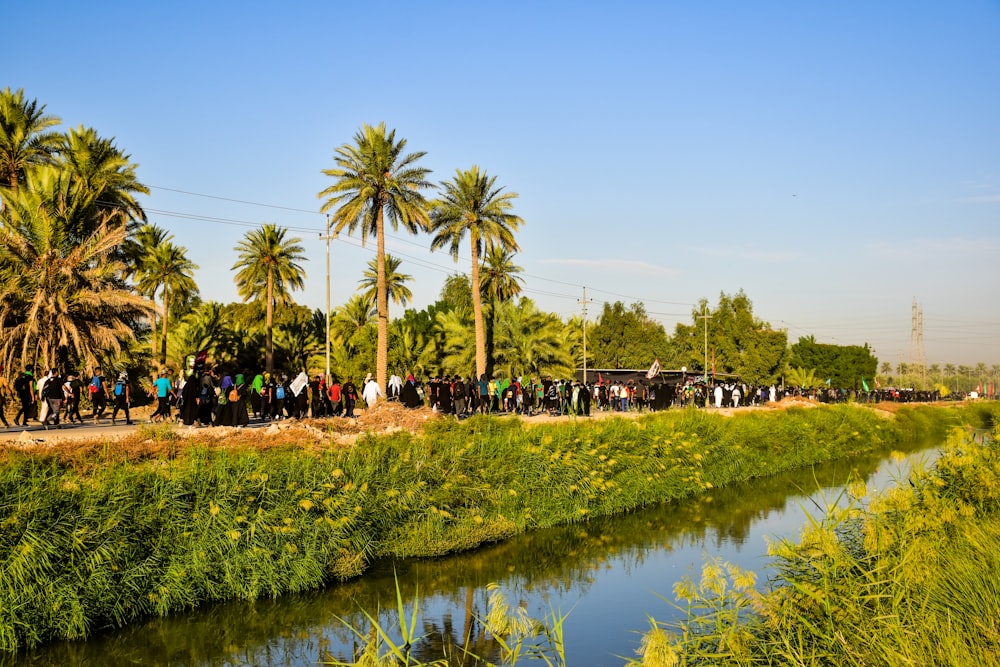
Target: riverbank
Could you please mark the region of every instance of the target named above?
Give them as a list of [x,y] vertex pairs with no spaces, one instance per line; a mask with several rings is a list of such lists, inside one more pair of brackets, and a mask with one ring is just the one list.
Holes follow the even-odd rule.
[[704,568],[700,582],[689,580],[673,587],[680,605],[687,610],[687,619],[678,623],[656,624],[644,636],[642,657],[629,663],[635,667],[642,665],[718,664],[735,666],[769,664],[866,665],[1000,665],[1000,555],[995,548],[1000,539],[1000,406],[991,405],[992,435],[956,429],[950,434],[933,469],[917,470],[907,481],[871,498],[865,488],[852,489],[853,502],[846,507],[832,508],[806,525],[799,540],[784,540],[773,545],[778,577],[763,595],[753,588],[752,577],[725,563],[711,562]]
[[15,446],[0,449],[0,555],[0,642],[7,649],[60,637],[80,637],[151,614],[165,614],[214,600],[273,596],[360,574],[373,559],[388,555],[435,555],[469,548],[538,527],[581,521],[669,499],[691,496],[730,483],[884,446],[914,432],[939,429],[959,418],[975,419],[968,410],[917,409],[888,420],[863,407],[840,406],[778,413],[759,411],[729,418],[694,410],[643,417],[527,426],[515,419],[430,420],[419,436],[401,430],[381,435],[363,435],[352,445],[337,444],[328,434],[308,446],[279,434],[248,445],[248,435],[211,442],[201,436],[181,437],[175,428],[144,429],[140,442],[35,448]]

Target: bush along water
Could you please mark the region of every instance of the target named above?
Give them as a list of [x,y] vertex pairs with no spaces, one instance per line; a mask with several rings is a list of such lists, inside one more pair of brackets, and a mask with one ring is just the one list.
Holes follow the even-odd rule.
[[[765,592],[756,591],[753,576],[719,560],[705,565],[700,581],[682,580],[673,591],[687,619],[675,624],[652,623],[633,666],[718,665],[997,665],[1000,650],[1000,528],[1000,428],[994,427],[993,436],[977,441],[968,430],[956,429],[950,434],[933,469],[919,469],[890,490],[869,498],[862,483],[852,486],[850,502],[832,505],[825,515],[809,522],[798,541],[784,540],[771,545],[777,575]],[[992,406],[994,424],[1000,416],[1000,407]]]
[[359,575],[372,560],[385,556],[432,556],[470,548],[534,528],[581,521],[704,492],[712,488],[894,444],[955,420],[960,411],[918,409],[888,420],[862,408],[839,406],[725,418],[692,410],[628,419],[527,426],[515,419],[479,418],[432,422],[422,434],[368,435],[347,448],[254,447],[249,433],[245,445],[173,447],[169,429],[149,430],[142,437],[169,441],[164,455],[132,461],[99,449],[86,457],[41,451],[3,450],[0,466],[0,649],[9,650],[57,638],[78,638],[152,614],[162,615],[218,600],[280,595]]

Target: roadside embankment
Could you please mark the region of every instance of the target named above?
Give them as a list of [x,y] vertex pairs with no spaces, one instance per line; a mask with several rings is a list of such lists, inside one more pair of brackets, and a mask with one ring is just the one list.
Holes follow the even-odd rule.
[[398,426],[349,439],[315,425],[297,435],[295,429],[245,430],[225,437],[207,430],[184,434],[172,427],[143,428],[138,434],[114,441],[0,448],[0,649],[9,650],[57,638],[77,638],[151,614],[166,614],[216,600],[274,596],[361,574],[372,560],[384,556],[432,556],[474,547],[527,530],[623,512],[652,503],[691,496],[724,485],[892,445],[919,436],[942,437],[947,425],[984,419],[983,410],[932,408],[905,409],[889,420],[862,406],[751,412],[727,417],[691,409],[628,419],[583,420],[530,426],[515,418],[430,419],[417,434]]

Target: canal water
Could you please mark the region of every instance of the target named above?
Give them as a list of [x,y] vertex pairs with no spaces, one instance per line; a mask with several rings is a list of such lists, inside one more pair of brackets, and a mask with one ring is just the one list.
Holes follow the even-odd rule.
[[564,616],[567,664],[577,667],[618,666],[634,654],[651,616],[662,621],[677,617],[671,604],[673,583],[686,576],[698,580],[703,563],[716,557],[758,573],[758,586],[765,586],[769,574],[768,541],[796,537],[810,514],[818,517],[829,504],[843,499],[845,486],[861,478],[872,488],[883,488],[903,478],[914,463],[930,465],[937,452],[932,446],[913,443],[901,457],[884,451],[721,489],[708,496],[654,506],[625,515],[535,532],[467,553],[444,558],[377,563],[364,577],[318,591],[251,603],[235,602],[215,605],[163,619],[151,619],[76,642],[59,642],[15,655],[0,655],[0,665],[123,666],[128,665],[297,667],[349,659],[360,640],[348,627],[368,628],[363,611],[379,618],[384,629],[398,628],[397,587],[406,603],[407,622],[417,599],[417,634],[424,638],[413,646],[413,655],[428,661],[440,658],[444,647],[468,647],[471,652],[498,663],[498,647],[477,621],[487,611],[487,583],[496,582],[513,605],[521,604],[537,619],[554,612]]

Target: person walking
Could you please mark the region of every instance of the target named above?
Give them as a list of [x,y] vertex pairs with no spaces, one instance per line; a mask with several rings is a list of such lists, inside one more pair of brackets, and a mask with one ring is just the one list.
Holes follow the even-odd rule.
[[105,379],[101,371],[100,367],[94,369],[94,372],[88,388],[90,398],[92,405],[92,416],[95,424],[97,424],[99,419],[103,416],[107,406],[107,391]]
[[157,408],[150,419],[151,423],[156,423],[164,420],[168,420],[170,416],[170,398],[176,396],[171,382],[165,370],[161,370],[158,378],[154,381],[152,393],[157,400]]
[[14,390],[21,404],[21,408],[15,416],[14,421],[15,426],[22,425],[26,427],[29,419],[34,418],[35,413],[34,408],[34,389],[33,366],[27,366],[24,371],[14,382]]
[[354,409],[358,396],[357,390],[352,378],[348,377],[342,388],[342,396],[344,401],[345,411],[345,417],[350,418],[354,418]]
[[122,371],[119,375],[116,381],[113,389],[114,399],[114,406],[111,418],[112,425],[115,425],[118,411],[123,410],[127,425],[133,425],[130,415],[130,389],[128,379],[127,371]]
[[83,420],[79,410],[82,388],[82,384],[76,371],[68,371],[65,385],[66,399],[66,409],[65,418],[70,423],[78,422],[82,424]]
[[7,379],[3,373],[3,369],[0,367],[0,419],[3,423],[5,429],[11,427],[6,418],[6,407],[8,400],[12,398],[13,394]]
[[47,380],[40,391],[41,397],[45,402],[47,406],[47,411],[42,420],[43,425],[47,430],[52,419],[52,425],[61,430],[60,415],[64,395],[64,382],[57,369],[52,369],[47,376]]

